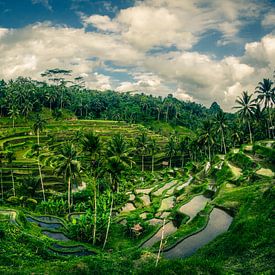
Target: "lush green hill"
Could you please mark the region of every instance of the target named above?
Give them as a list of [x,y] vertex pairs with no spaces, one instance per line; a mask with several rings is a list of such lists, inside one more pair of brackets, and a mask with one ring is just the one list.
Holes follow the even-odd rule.
[[[58,217],[44,214],[38,209],[26,208],[5,203],[0,209],[1,226],[0,231],[0,269],[2,273],[40,273],[57,274],[64,272],[75,274],[107,274],[147,274],[151,273],[172,274],[186,274],[265,273],[270,274],[274,272],[274,215],[274,201],[275,197],[274,180],[274,164],[273,159],[274,141],[262,141],[250,146],[243,146],[239,149],[233,149],[226,155],[217,156],[210,167],[206,164],[190,163],[183,169],[165,169],[153,174],[149,171],[143,174],[135,173],[125,177],[127,195],[117,200],[115,210],[119,214],[112,218],[109,240],[104,252],[100,243],[93,247],[90,242],[76,241],[70,231],[73,230],[72,224],[78,224],[79,212],[69,216],[63,214]],[[151,246],[145,248],[143,244],[151,238],[162,227],[163,219],[174,224],[175,230],[165,238],[163,250],[165,251],[189,236],[193,235],[205,228],[213,208],[222,209],[234,217],[228,231],[220,235],[213,241],[204,246],[189,258],[173,260],[161,258],[156,268],[156,253],[159,247],[159,239]],[[129,127],[126,131],[136,131],[136,126],[129,126],[112,122],[78,121],[65,123],[61,126],[52,125],[53,129],[62,128],[68,131],[74,127],[96,127],[104,132],[108,122],[113,129]],[[206,196],[207,200],[193,217],[180,212],[181,208],[200,195]],[[131,230],[138,223],[142,228],[141,234]],[[79,195],[85,201],[84,190],[75,195],[76,202]],[[58,235],[60,240],[49,238],[49,234]],[[153,220],[160,220],[155,226],[149,224]],[[3,143],[12,141],[11,136]]]

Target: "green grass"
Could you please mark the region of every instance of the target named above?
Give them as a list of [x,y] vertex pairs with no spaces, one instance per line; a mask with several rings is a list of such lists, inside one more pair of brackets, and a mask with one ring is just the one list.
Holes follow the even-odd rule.
[[[49,247],[53,244],[52,240],[41,234],[41,228],[26,222],[21,207],[11,206],[18,211],[18,225],[9,223],[6,217],[0,213],[0,274],[18,273],[27,274],[58,274],[62,273],[77,274],[209,274],[261,273],[270,274],[275,270],[274,258],[275,254],[274,225],[274,207],[275,191],[273,178],[257,177],[252,173],[245,177],[228,166],[225,162],[221,169],[213,168],[207,178],[204,173],[198,173],[191,185],[184,189],[180,195],[182,199],[171,212],[173,216],[181,205],[194,196],[203,193],[209,181],[214,178],[219,189],[212,202],[193,219],[190,223],[181,225],[178,231],[167,239],[166,247],[170,246],[189,235],[202,229],[206,226],[211,209],[216,206],[229,210],[235,216],[229,231],[218,237],[214,241],[203,247],[191,257],[187,259],[173,261],[162,259],[157,267],[155,267],[156,255],[147,250],[143,250],[138,246],[154,234],[161,226],[145,227],[146,231],[139,238],[131,237],[126,234],[125,226],[117,223],[124,218],[141,222],[138,217],[142,212],[148,212],[151,217],[158,211],[161,201],[161,197],[151,197],[152,204],[147,207],[139,208],[131,213],[121,215],[113,219],[106,248],[103,252],[100,245],[94,248],[88,243],[83,246],[94,249],[99,255],[83,257],[64,257],[55,255],[49,251]],[[45,110],[43,115],[50,120],[44,132],[46,143],[52,134],[57,137],[58,142],[54,142],[54,146],[58,146],[74,134],[76,130],[85,131],[96,128],[106,141],[116,132],[127,133],[127,138],[133,140],[140,131],[147,128],[137,125],[132,125],[122,122],[99,120],[92,121],[88,120],[52,121],[49,111]],[[26,153],[36,141],[35,136],[24,136],[25,131],[29,133],[32,122],[22,120],[15,122],[23,126],[13,129],[8,129],[1,126],[10,124],[10,120],[5,119],[0,126],[1,134],[0,145],[12,144],[17,156],[17,160],[13,162],[15,180],[18,181],[30,172],[38,173],[33,159],[27,157]],[[257,157],[262,157],[264,163],[268,165],[273,162],[274,149],[266,147],[264,143],[258,143],[252,148],[256,155],[252,159],[241,152],[225,157],[244,173],[254,170],[259,164]],[[173,179],[185,181],[186,174],[176,174],[160,171],[154,176],[145,173],[146,182],[142,182],[138,179],[139,171],[135,176],[136,182],[131,183],[131,190],[136,189],[138,184],[143,188],[159,185],[154,191]],[[191,131],[183,127],[174,127],[164,123],[148,123],[148,136],[157,138],[158,143],[162,145],[168,139],[162,136],[175,131],[181,136],[193,135]],[[66,186],[59,182],[59,178],[53,177],[52,170],[47,167],[43,170],[46,187],[65,189]],[[3,172],[4,184],[11,186],[10,167],[4,167]],[[79,242],[69,241],[67,250],[70,251],[70,246],[80,245]],[[156,162],[161,162],[163,155],[159,153],[156,157]],[[145,161],[150,165],[150,156]],[[242,181],[236,181],[238,177],[242,177]],[[158,243],[151,250],[157,249]],[[141,158],[137,158],[138,164]]]

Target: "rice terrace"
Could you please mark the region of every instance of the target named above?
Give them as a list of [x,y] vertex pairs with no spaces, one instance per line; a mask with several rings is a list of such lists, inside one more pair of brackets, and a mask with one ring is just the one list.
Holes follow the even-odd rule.
[[238,0],[211,1],[193,0],[123,0],[106,1],[74,0],[1,0],[0,6],[0,274],[269,274],[275,273],[275,236],[274,232],[275,188],[275,4],[273,0],[258,1]]

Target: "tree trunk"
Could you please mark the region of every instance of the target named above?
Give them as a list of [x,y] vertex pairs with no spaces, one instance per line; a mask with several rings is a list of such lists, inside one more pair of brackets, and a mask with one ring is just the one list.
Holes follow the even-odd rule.
[[252,145],[253,141],[252,136],[251,128],[249,120],[248,121],[248,125],[250,138],[250,142]]
[[160,252],[161,254],[162,247],[164,236],[165,222],[165,217],[163,221],[162,231],[160,244],[157,257],[156,261],[156,265],[155,266],[157,267],[160,257]]
[[167,106],[166,115],[166,122],[168,122],[168,118],[169,106]]
[[1,171],[1,189],[2,201],[4,198],[3,185],[3,178],[2,180],[3,175],[2,168]]
[[184,166],[184,153],[182,156],[182,159],[181,168],[185,167]]
[[60,104],[60,108],[62,111],[63,99],[63,91],[61,89],[61,95]]
[[95,245],[96,241],[96,230],[97,214],[97,192],[96,183],[96,179],[94,179],[94,220],[93,235],[93,245]]
[[226,150],[225,139],[223,131],[222,132],[222,139],[224,150],[225,155],[227,152]]
[[13,187],[13,196],[17,195],[15,193],[15,185],[14,180],[13,171],[11,168],[11,172]]
[[142,172],[144,172],[144,155],[142,155]]
[[13,119],[13,129],[15,126],[15,119],[13,117],[12,121]]
[[270,106],[268,106],[268,112],[270,123],[270,128],[271,128],[269,132],[270,132],[270,138],[272,138],[273,140],[274,136],[274,132],[272,119],[270,110]]
[[71,183],[71,180],[69,176],[68,181],[68,210],[70,214],[70,206],[71,208],[70,199]]
[[208,149],[209,161],[211,164],[211,151],[209,141],[208,143]]
[[169,166],[171,169],[172,165],[172,157],[170,157]]
[[107,228],[104,242],[103,247],[104,250],[106,245],[109,232],[110,225],[111,221],[111,218],[113,206],[113,194],[111,194],[111,202],[110,211],[109,215]]
[[154,155],[152,153],[152,161],[151,165],[152,173],[154,172]]
[[45,197],[45,193],[43,180],[42,175],[41,168],[39,160],[39,157],[38,159],[38,167],[40,179],[42,191],[43,197],[43,201],[46,201]]
[[39,128],[37,131],[37,140],[39,146],[40,144],[39,132]]

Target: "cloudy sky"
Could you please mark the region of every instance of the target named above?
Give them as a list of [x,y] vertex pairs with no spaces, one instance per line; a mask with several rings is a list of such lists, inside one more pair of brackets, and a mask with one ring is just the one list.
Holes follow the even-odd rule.
[[104,1],[94,0],[0,0],[0,77],[7,80],[21,76],[29,76],[35,79],[40,79],[40,73],[50,68],[72,69],[76,76],[84,76],[87,87],[99,89],[113,89],[119,91],[137,91],[164,96],[171,92],[177,98],[199,102],[207,106],[216,100],[225,110],[230,111],[236,97],[244,90],[253,91],[258,82],[264,77],[272,79],[275,66],[275,0],[123,0]]

